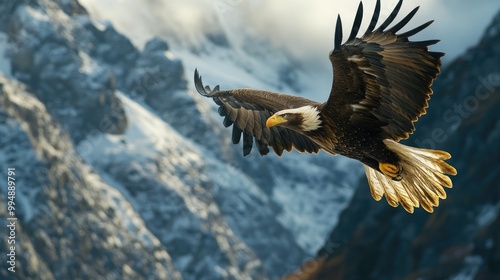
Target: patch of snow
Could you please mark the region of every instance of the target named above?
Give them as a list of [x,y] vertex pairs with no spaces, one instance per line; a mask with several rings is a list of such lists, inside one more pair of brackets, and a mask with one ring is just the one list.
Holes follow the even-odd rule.
[[[128,116],[133,116],[126,131],[123,135],[112,135],[101,133],[97,131],[93,134],[88,135],[89,137],[79,145],[78,149],[84,157],[92,161],[101,162],[106,158],[114,161],[109,156],[119,156],[125,149],[128,157],[135,158],[137,162],[143,162],[155,158],[158,152],[163,145],[169,145],[165,140],[174,138],[174,141],[188,145],[189,141],[186,141],[176,134],[168,133],[175,131],[169,125],[134,101],[130,99],[121,92],[117,92],[117,96],[121,99],[125,106],[125,109]],[[179,161],[185,159],[175,159]],[[127,161],[127,158],[122,159]]]
[[483,206],[480,213],[477,217],[477,223],[479,227],[483,227],[486,226],[494,221],[497,217],[499,213],[500,209],[500,203],[495,204],[497,205],[488,204]]
[[50,20],[49,16],[45,13],[39,10],[34,8],[31,6],[24,6],[27,18],[25,19],[31,19],[39,21],[44,21],[49,22]]
[[[92,24],[100,31],[104,32],[105,30],[111,26],[111,23],[107,21],[92,19],[91,20]],[[84,20],[87,20],[89,18],[84,18]]]
[[16,204],[22,207],[23,218],[24,222],[30,222],[30,221],[34,216],[34,199],[35,195],[39,192],[39,189],[35,189],[36,191],[31,192],[26,195],[25,192],[21,191],[16,192]]
[[80,67],[80,72],[83,73],[90,75],[101,72],[102,71],[98,71],[99,66],[95,63],[93,59],[86,53],[81,51],[79,51],[79,56],[81,59],[82,63]]

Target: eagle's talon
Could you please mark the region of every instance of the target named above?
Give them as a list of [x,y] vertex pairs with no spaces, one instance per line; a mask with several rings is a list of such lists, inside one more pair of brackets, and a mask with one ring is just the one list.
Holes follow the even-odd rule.
[[402,169],[398,165],[394,165],[389,163],[379,163],[379,168],[382,173],[389,177],[393,180],[398,181],[402,180],[402,175],[401,177]]

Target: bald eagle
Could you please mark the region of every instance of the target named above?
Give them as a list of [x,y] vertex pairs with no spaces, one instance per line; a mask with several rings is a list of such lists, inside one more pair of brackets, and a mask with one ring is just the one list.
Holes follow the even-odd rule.
[[422,206],[427,212],[433,212],[433,207],[439,206],[439,198],[446,199],[445,187],[452,188],[452,183],[448,175],[456,175],[456,170],[444,161],[452,156],[444,151],[417,148],[404,145],[398,141],[408,138],[415,129],[414,124],[426,111],[432,90],[431,86],[440,71],[442,53],[429,51],[428,47],[440,40],[410,41],[409,37],[429,26],[433,20],[403,33],[395,34],[408,23],[420,7],[414,9],[398,23],[388,28],[398,14],[402,4],[400,0],[388,18],[375,30],[380,12],[380,1],[378,0],[368,29],[359,39],[357,35],[362,21],[363,5],[359,4],[352,29],[346,42],[342,44],[342,23],[339,15],[336,24],[334,49],[328,54],[333,67],[334,79],[328,100],[322,104],[305,98],[252,89],[220,90],[218,85],[212,90],[204,85],[196,68],[194,78],[195,88],[203,96],[212,98],[219,107],[219,114],[224,117],[223,124],[227,127],[233,125],[232,142],[238,144],[243,134],[243,156],[250,154],[254,141],[260,155],[267,155],[270,147],[280,157],[284,150],[290,151],[294,148],[300,152],[317,153],[321,150],[333,155],[339,154],[363,162],[372,197],[378,201],[384,196],[391,206],[397,207],[400,203],[407,212],[413,213],[415,207]]

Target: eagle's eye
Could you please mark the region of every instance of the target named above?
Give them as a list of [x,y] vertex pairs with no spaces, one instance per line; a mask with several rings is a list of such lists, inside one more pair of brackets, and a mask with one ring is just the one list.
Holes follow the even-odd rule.
[[284,118],[287,118],[288,116],[289,115],[285,113],[285,114],[280,115]]

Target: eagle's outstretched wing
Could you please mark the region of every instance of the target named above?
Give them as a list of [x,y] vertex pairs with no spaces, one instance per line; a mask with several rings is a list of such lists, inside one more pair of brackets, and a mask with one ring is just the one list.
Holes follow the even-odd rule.
[[194,78],[196,90],[203,96],[212,98],[219,107],[218,111],[221,116],[225,117],[223,123],[226,127],[233,125],[232,138],[232,142],[235,144],[239,143],[243,134],[243,153],[245,156],[250,153],[255,139],[255,143],[261,155],[266,155],[269,151],[268,146],[271,146],[276,154],[281,156],[284,150],[290,151],[294,148],[301,152],[318,153],[320,148],[306,136],[300,134],[291,130],[280,127],[274,127],[268,128],[265,126],[266,120],[276,112],[281,110],[295,108],[308,105],[319,105],[318,103],[304,98],[276,93],[250,89],[239,89],[224,91],[220,91],[218,85],[212,90],[207,86],[203,86],[202,80],[197,70],[195,70]]
[[398,23],[386,30],[397,15],[402,4],[400,0],[389,17],[374,31],[380,12],[380,1],[377,0],[374,14],[367,30],[361,38],[356,38],[361,22],[363,11],[362,3],[360,3],[350,35],[347,41],[342,45],[342,23],[338,16],[335,37],[335,47],[330,56],[334,71],[334,79],[331,94],[326,104],[331,110],[344,110],[347,114],[351,114],[350,120],[353,125],[380,129],[381,137],[397,141],[407,138],[415,129],[414,124],[421,115],[425,114],[432,91],[431,86],[440,71],[442,53],[429,51],[428,46],[437,43],[438,40],[411,42],[408,38],[430,25],[432,21],[401,34],[395,34],[408,23],[417,11],[417,7]]

